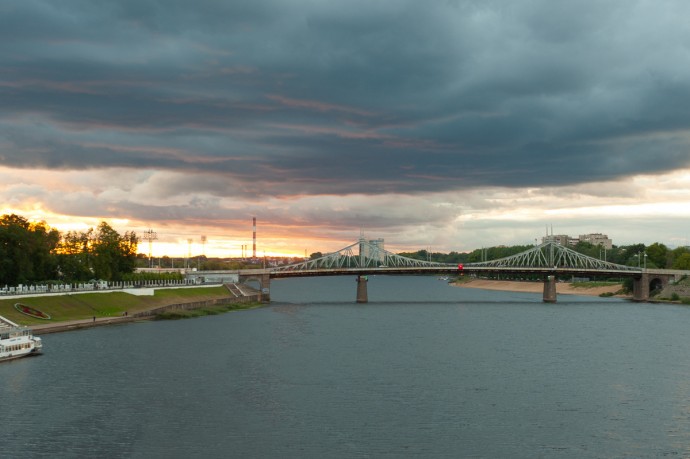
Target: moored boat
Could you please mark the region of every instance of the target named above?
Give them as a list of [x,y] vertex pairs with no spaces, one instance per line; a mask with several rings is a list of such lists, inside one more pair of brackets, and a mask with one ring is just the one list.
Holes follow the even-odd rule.
[[0,315],[0,362],[8,360],[41,353],[42,349],[42,343],[41,338],[33,336],[32,329],[19,325]]

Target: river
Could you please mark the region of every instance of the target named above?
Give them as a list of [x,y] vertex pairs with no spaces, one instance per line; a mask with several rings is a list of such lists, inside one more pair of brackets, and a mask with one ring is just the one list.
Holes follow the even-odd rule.
[[554,457],[561,458],[688,457],[690,448],[690,308],[578,296],[560,296],[558,304],[543,304],[540,294],[502,292],[455,288],[433,277],[370,277],[368,305],[355,304],[356,282],[348,277],[277,280],[272,283],[272,305],[261,308],[181,321],[144,322],[43,336],[45,355],[0,364],[0,457],[206,458],[517,458]]

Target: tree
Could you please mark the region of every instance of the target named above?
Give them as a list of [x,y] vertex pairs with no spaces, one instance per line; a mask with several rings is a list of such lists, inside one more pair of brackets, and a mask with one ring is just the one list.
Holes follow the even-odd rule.
[[642,266],[643,262],[641,258],[645,252],[646,246],[640,243],[641,244],[635,244],[621,248],[623,249],[622,256],[623,260],[617,262],[621,264],[632,266]]
[[45,223],[31,223],[23,217],[13,214],[0,216],[0,284],[15,285],[35,282],[57,277],[57,264],[52,252],[59,240],[59,233],[47,227]]
[[136,264],[138,238],[134,232],[127,232],[122,236],[109,225],[105,222],[101,222],[94,233],[91,242],[91,252],[93,256],[92,266],[94,275],[97,279],[120,281],[123,275],[133,272]]
[[690,270],[690,253],[686,252],[681,254],[675,259],[673,266],[673,269],[686,270]]
[[678,265],[682,265],[684,261],[680,260],[685,254],[690,254],[690,249],[686,246],[682,246],[684,247],[679,247],[671,251],[668,256],[668,262],[671,267],[675,269],[684,269],[682,268],[677,268]]
[[647,247],[646,252],[648,256],[648,260],[647,267],[666,268],[667,266],[667,261],[669,253],[668,247],[660,243],[656,242]]
[[590,257],[595,258],[604,258],[600,256],[603,249],[600,245],[595,245],[589,242],[585,241],[579,241],[574,248],[577,252]]
[[87,232],[69,232],[62,236],[56,250],[60,273],[65,281],[86,281],[94,278],[117,281],[122,279],[123,275],[133,272],[136,266],[138,239],[134,232],[127,232],[122,236],[105,222],[101,222],[95,231],[92,227]]
[[33,282],[57,278],[57,259],[54,252],[60,241],[60,233],[55,229],[51,229],[43,222],[30,224],[29,244],[30,248],[31,259],[33,266],[33,278],[28,279]]
[[91,229],[86,232],[82,232],[70,231],[63,235],[58,246],[57,253],[60,274],[63,279],[69,281],[86,281],[93,277],[93,274],[90,263],[90,241],[93,230]]

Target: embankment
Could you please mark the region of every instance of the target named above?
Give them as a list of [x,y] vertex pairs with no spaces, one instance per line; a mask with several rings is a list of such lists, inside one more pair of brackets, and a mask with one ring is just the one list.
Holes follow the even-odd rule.
[[[50,296],[35,296],[0,300],[0,314],[19,324],[30,326],[36,335],[74,330],[83,328],[152,319],[166,311],[180,311],[206,308],[227,311],[231,305],[246,305],[260,302],[259,292],[253,292],[243,288],[243,293],[239,295],[228,286],[214,286],[206,288],[157,289],[149,295],[134,295],[122,291],[97,294],[90,294]],[[19,313],[13,306],[18,301],[51,315],[52,320],[40,320]]]

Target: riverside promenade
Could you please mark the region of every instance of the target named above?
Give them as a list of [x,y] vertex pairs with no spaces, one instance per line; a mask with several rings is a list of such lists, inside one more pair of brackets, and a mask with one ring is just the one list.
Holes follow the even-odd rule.
[[[38,335],[70,331],[100,326],[122,324],[146,320],[154,320],[161,312],[177,310],[190,310],[213,307],[225,306],[235,304],[259,303],[261,299],[261,293],[245,285],[231,284],[224,284],[228,291],[229,295],[223,298],[172,304],[161,306],[154,306],[150,308],[130,313],[124,313],[120,316],[99,317],[95,316],[90,318],[70,320],[40,324],[29,325],[34,334]],[[138,295],[152,295],[155,288],[148,289],[136,289],[126,292]],[[4,299],[27,299],[27,295],[5,296]],[[107,289],[99,291],[82,293],[107,293]],[[78,292],[67,292],[62,295],[73,295]],[[61,295],[58,293],[50,293],[45,295]]]
[[90,319],[86,319],[65,321],[58,322],[39,325],[33,325],[29,327],[35,335],[39,335],[69,331],[101,326],[128,323],[136,321],[155,319],[155,315],[144,317],[129,316],[117,317],[98,317]]

